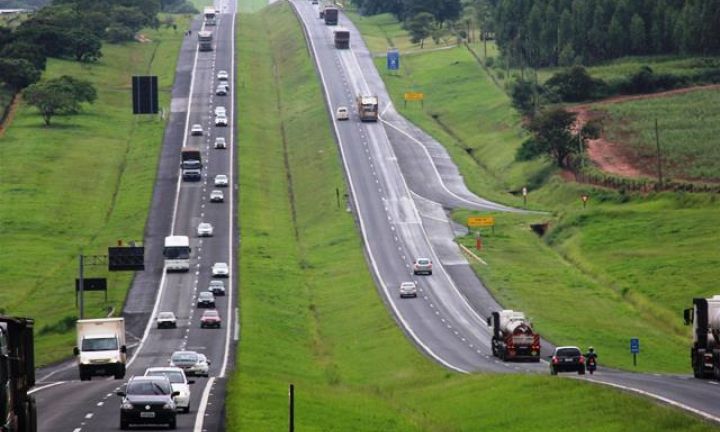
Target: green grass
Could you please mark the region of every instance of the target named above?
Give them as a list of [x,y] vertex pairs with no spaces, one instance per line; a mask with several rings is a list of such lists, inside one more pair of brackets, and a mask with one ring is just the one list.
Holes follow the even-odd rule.
[[599,109],[609,112],[610,118],[605,121],[607,137],[612,141],[623,143],[623,147],[627,149],[633,160],[638,160],[642,166],[648,167],[650,172],[654,172],[656,157],[656,144],[654,122],[658,120],[661,139],[661,146],[664,163],[664,175],[670,178],[683,179],[720,181],[720,148],[717,144],[717,138],[720,134],[720,113],[714,107],[720,106],[720,88],[695,91],[679,95],[598,106]]
[[588,431],[691,431],[712,430],[711,426],[678,412],[637,397],[581,382],[544,376],[468,375],[450,373],[422,355],[403,335],[381,301],[366,268],[357,229],[350,215],[336,205],[334,189],[343,183],[337,151],[330,132],[327,113],[314,70],[297,23],[287,4],[281,3],[256,14],[238,16],[238,83],[254,83],[242,87],[238,95],[239,118],[238,143],[241,247],[240,253],[241,337],[236,370],[228,385],[227,430],[281,430],[287,427],[287,386],[295,384],[297,431],[431,431],[524,430],[555,431],[576,423]]
[[[142,240],[165,123],[157,118],[133,117],[131,107],[131,76],[135,74],[154,74],[159,76],[161,106],[168,110],[177,54],[183,38],[183,33],[162,29],[144,32],[153,42],[145,44],[104,45],[102,62],[92,65],[49,59],[45,79],[67,74],[90,80],[98,90],[98,100],[78,115],[54,117],[52,127],[43,127],[42,119],[34,108],[21,104],[12,125],[0,142],[0,277],[3,282],[0,291],[0,304],[6,313],[31,316],[37,319],[36,332],[37,360],[40,365],[70,356],[74,340],[74,326],[63,330],[62,321],[77,315],[74,297],[74,284],[80,251],[87,255],[107,254],[107,247],[119,240]],[[120,311],[132,274],[124,272],[108,274],[106,267],[86,267],[86,277],[108,277],[108,306]],[[86,316],[97,317],[106,312],[101,293],[87,293]],[[42,331],[53,326],[60,328],[61,332]]]
[[[483,196],[519,207],[522,199],[506,192],[529,186],[529,207],[553,212],[545,217],[497,216],[503,225],[482,255],[492,265],[475,269],[503,305],[530,313],[543,335],[557,343],[592,344],[600,349],[604,364],[628,368],[628,337],[640,336],[648,350],[638,370],[688,372],[690,331],[681,326],[681,311],[695,297],[716,294],[716,269],[720,263],[717,248],[720,232],[712,227],[720,226],[720,206],[715,197],[674,194],[631,198],[619,193],[562,181],[548,161],[514,162],[514,154],[525,135],[505,93],[493,83],[471,55],[461,48],[404,57],[399,76],[387,74],[381,61],[376,62],[392,98],[401,113],[444,144],[461,171],[470,189]],[[713,157],[714,114],[708,107],[718,104],[709,95],[673,108],[658,104],[643,112],[645,125],[651,116],[662,111],[677,120],[683,111],[704,112],[686,123],[693,125],[703,121],[707,130],[689,133],[700,148],[703,160],[717,169],[718,157]],[[411,103],[404,107],[401,94],[411,89],[426,93],[424,109]],[[550,222],[549,239],[537,239],[527,225],[536,222]],[[579,196],[588,193],[591,198],[588,210],[582,211]],[[667,151],[689,149],[693,144],[668,144]],[[680,119],[667,126],[683,131]],[[458,220],[464,219],[468,212],[458,212]],[[663,142],[673,140],[669,132]],[[473,238],[462,240],[474,245]]]

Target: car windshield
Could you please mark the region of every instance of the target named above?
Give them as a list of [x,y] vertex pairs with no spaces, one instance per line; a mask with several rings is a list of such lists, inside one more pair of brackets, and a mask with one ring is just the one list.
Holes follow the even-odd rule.
[[101,338],[83,339],[82,344],[82,351],[95,351],[116,350],[118,349],[118,345],[116,337],[110,337],[108,338]]
[[204,314],[205,317],[218,317],[219,315],[217,311],[206,311]]
[[429,264],[429,260],[425,259],[420,259],[416,262],[420,265],[425,265]]
[[579,349],[575,348],[562,348],[557,350],[556,356],[561,357],[577,357],[581,355]]
[[171,391],[167,384],[159,381],[133,381],[128,384],[127,391],[126,393],[129,395],[165,395],[170,394]]
[[171,384],[181,384],[185,383],[184,377],[182,373],[177,371],[149,371],[145,376],[166,376],[169,380]]
[[158,316],[159,319],[170,319],[174,318],[174,315],[172,313],[168,312],[163,312],[165,313],[160,313]]
[[212,299],[213,297],[212,293],[206,292],[201,292],[199,296],[200,299]]
[[179,354],[174,354],[172,357],[172,361],[176,363],[178,362],[185,363],[190,363],[190,362],[194,363],[198,361],[198,355],[194,353],[177,353]]

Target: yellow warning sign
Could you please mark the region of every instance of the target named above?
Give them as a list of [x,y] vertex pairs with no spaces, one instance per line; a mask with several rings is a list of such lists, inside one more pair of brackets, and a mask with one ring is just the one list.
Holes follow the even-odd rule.
[[494,226],[494,217],[490,216],[484,216],[482,217],[468,217],[467,222],[467,227],[477,227]]
[[405,92],[404,95],[404,99],[407,101],[420,101],[424,100],[424,93],[420,92]]

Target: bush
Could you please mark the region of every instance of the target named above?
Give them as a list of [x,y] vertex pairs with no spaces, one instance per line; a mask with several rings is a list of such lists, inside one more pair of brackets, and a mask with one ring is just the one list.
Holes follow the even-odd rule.
[[601,80],[592,78],[584,67],[578,65],[566,70],[557,73],[545,82],[545,86],[550,99],[556,99],[567,102],[577,102],[597,98],[607,86],[605,82]]
[[542,148],[533,137],[526,139],[516,151],[515,160],[518,161],[529,161],[534,159],[543,154]]
[[535,93],[536,89],[534,84],[529,81],[521,80],[517,80],[511,85],[510,94],[512,101],[512,105],[522,113],[527,114],[534,112],[535,106]]
[[491,68],[493,67],[495,63],[494,61],[494,57],[487,57],[485,60],[485,65],[487,68]]
[[129,41],[134,39],[135,33],[133,30],[128,27],[116,24],[114,24],[107,29],[107,40],[111,43],[119,43]]

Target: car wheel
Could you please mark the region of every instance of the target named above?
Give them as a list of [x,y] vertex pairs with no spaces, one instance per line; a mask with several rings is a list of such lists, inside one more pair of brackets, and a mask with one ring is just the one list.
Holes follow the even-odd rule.
[[128,422],[121,419],[120,422],[120,429],[123,430],[128,430],[129,428],[129,424]]
[[172,418],[169,423],[168,428],[168,429],[175,430],[177,428],[176,419],[174,418]]
[[557,375],[558,373],[558,372],[555,368],[551,368],[551,375]]
[[585,370],[584,368],[580,368],[578,371],[578,375],[585,375]]

